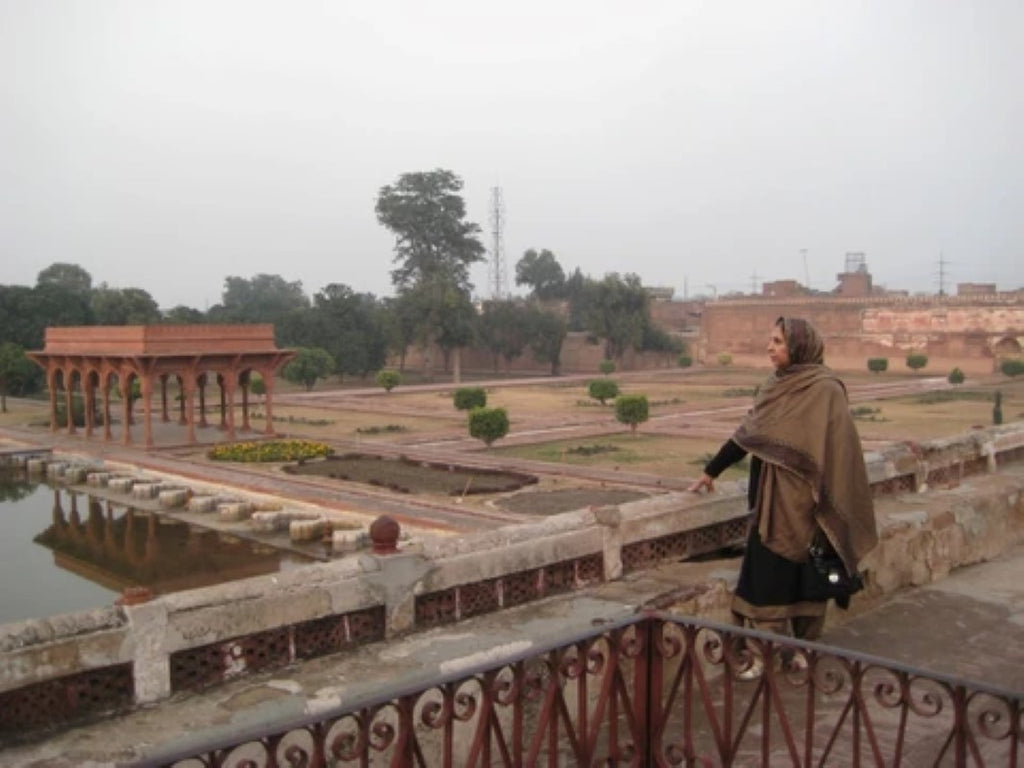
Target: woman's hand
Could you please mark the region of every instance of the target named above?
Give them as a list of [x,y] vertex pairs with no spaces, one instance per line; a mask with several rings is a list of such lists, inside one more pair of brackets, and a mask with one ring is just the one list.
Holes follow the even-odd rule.
[[688,491],[698,493],[702,490],[706,490],[709,492],[714,492],[714,481],[712,477],[705,473],[701,477],[690,485],[687,489]]

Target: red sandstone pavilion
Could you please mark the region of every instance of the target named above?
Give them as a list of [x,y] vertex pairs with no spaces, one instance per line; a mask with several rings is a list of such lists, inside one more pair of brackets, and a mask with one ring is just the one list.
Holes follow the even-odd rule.
[[95,415],[98,392],[102,402],[103,441],[112,441],[111,418],[112,392],[116,391],[121,403],[121,440],[130,445],[133,414],[132,382],[138,381],[144,415],[143,428],[145,447],[153,447],[153,393],[159,390],[161,422],[170,422],[168,383],[172,377],[176,380],[179,399],[177,423],[187,427],[187,442],[196,443],[196,426],[207,427],[205,387],[215,381],[220,395],[220,426],[231,439],[235,437],[235,395],[240,390],[242,411],[242,430],[250,430],[248,400],[252,372],[260,375],[265,385],[265,433],[273,434],[272,408],[275,373],[295,355],[293,351],[276,348],[271,324],[227,324],[219,325],[177,325],[54,327],[46,329],[44,349],[27,355],[45,369],[50,397],[50,430],[59,430],[58,393],[63,389],[67,433],[77,432],[71,414],[76,389],[84,395],[84,425],[86,437],[91,438],[97,425]]

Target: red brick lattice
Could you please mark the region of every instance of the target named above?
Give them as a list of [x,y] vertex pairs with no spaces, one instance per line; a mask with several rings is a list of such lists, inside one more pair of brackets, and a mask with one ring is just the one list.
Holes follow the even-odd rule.
[[505,607],[511,607],[523,604],[539,598],[542,594],[539,579],[539,571],[537,569],[509,574],[504,580],[503,603]]
[[416,626],[422,628],[451,623],[472,616],[524,604],[536,599],[556,594],[562,594],[587,585],[602,581],[604,576],[602,555],[596,554],[581,558],[547,565],[542,568],[512,573],[499,578],[465,584],[417,596],[415,608]]
[[362,612],[340,615],[333,615],[293,625],[294,654],[296,659],[307,659],[329,654],[363,643],[383,639],[385,611],[382,605]]
[[202,689],[242,674],[282,667],[298,659],[308,659],[342,650],[351,646],[382,639],[384,635],[384,606],[376,606],[359,612],[331,616],[230,639],[173,653],[170,660],[172,692]]
[[499,609],[498,580],[492,579],[460,586],[458,595],[460,619],[495,611]]
[[916,476],[912,473],[889,478],[872,484],[871,489],[873,497],[917,492],[917,487]]
[[996,465],[999,467],[1012,463],[1024,461],[1024,446],[996,452],[995,457]]
[[6,736],[21,732],[50,728],[98,715],[128,710],[134,702],[134,686],[132,664],[126,663],[91,670],[30,685],[0,694],[0,735]]
[[692,530],[675,533],[653,539],[642,540],[626,545],[622,549],[622,557],[623,569],[625,573],[641,570],[663,561],[708,553],[732,545],[743,543],[746,539],[749,523],[747,517],[738,518]]

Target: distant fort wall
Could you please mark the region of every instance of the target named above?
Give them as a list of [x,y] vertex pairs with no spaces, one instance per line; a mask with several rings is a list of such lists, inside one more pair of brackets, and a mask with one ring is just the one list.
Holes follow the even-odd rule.
[[992,372],[1001,358],[1019,356],[1024,338],[1024,303],[1017,297],[899,297],[855,298],[794,298],[774,300],[721,300],[705,303],[701,315],[701,327],[696,356],[702,362],[714,363],[720,353],[731,353],[735,363],[767,364],[764,351],[769,328],[780,315],[799,316],[810,320],[825,338],[827,364],[838,369],[863,369],[869,357],[887,357],[897,366],[912,351],[928,355],[930,370],[946,372],[956,365],[966,372]]
[[[869,357],[889,357],[891,370],[900,370],[908,353],[919,352],[929,356],[927,371],[944,374],[956,366],[966,373],[989,373],[996,369],[1001,358],[1020,356],[1024,345],[1024,298],[1019,294],[914,297],[886,295],[858,297],[821,296],[811,297],[756,297],[726,298],[708,301],[652,301],[651,312],[653,323],[681,339],[696,364],[715,365],[719,353],[730,353],[734,365],[769,366],[764,350],[770,326],[782,315],[799,316],[810,320],[826,339],[826,363],[839,370],[864,370]],[[509,363],[477,348],[462,350],[461,370],[476,373],[492,371],[536,375],[550,372],[550,366],[536,362],[529,350]],[[604,358],[604,343],[584,333],[570,333],[563,344],[560,368],[561,373],[594,373]],[[676,354],[630,351],[620,361],[623,370],[638,370],[676,366]],[[425,364],[423,351],[410,347],[405,360],[406,369],[421,370]],[[436,349],[432,351],[434,371],[443,371],[443,355]]]

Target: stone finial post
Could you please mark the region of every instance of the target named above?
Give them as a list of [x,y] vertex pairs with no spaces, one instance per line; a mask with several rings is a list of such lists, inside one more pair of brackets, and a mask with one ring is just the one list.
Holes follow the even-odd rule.
[[378,555],[394,554],[398,552],[397,543],[400,533],[400,524],[388,515],[382,515],[373,521],[369,528],[369,534],[372,544],[372,553]]

